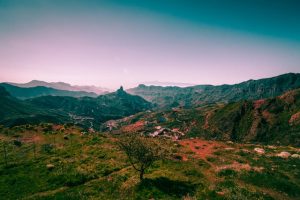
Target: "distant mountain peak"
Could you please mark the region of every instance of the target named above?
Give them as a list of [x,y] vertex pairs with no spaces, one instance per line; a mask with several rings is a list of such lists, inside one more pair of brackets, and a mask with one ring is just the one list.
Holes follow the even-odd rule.
[[31,80],[31,81],[26,84],[45,84],[48,82],[37,80]]
[[126,94],[126,93],[123,88],[123,86],[119,86],[121,87],[115,92],[119,95]]

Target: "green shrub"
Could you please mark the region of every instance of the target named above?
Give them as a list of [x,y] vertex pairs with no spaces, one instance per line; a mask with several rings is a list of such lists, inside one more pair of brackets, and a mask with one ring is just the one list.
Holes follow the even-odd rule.
[[207,169],[208,168],[210,167],[210,164],[205,161],[201,159],[201,160],[198,161],[198,165]]
[[218,176],[225,177],[233,177],[237,175],[237,172],[231,169],[224,169],[218,172]]
[[217,159],[214,157],[207,157],[207,159],[206,157],[207,161],[212,162],[216,162]]
[[98,143],[102,140],[97,136],[94,136],[88,143],[88,144],[93,145]]
[[190,169],[192,170],[186,170],[182,173],[184,173],[184,175],[194,177],[202,177],[200,178],[204,177],[202,173],[201,173],[195,169]]
[[15,146],[20,147],[22,146],[22,142],[18,140],[14,140],[13,142]]
[[51,153],[53,151],[54,147],[52,144],[43,144],[41,147],[42,152],[47,153]]

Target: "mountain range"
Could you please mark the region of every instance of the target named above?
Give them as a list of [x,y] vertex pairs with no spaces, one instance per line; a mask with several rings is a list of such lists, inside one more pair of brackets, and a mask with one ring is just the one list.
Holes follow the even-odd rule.
[[154,104],[160,109],[167,109],[178,106],[187,107],[192,107],[215,103],[224,103],[235,102],[241,100],[253,100],[272,97],[275,97],[289,90],[299,88],[300,86],[300,73],[290,73],[274,77],[256,80],[251,80],[232,85],[221,85],[217,86],[209,85],[200,85],[182,88],[180,87],[168,87],[139,85],[138,87],[127,90],[130,94],[138,95]]
[[121,88],[113,93],[98,96],[97,98],[87,97],[76,98],[68,96],[42,96],[25,100],[18,99],[10,95],[5,89],[6,88],[0,86],[0,100],[1,106],[0,124],[8,126],[12,126],[24,124],[35,124],[43,122],[52,123],[74,123],[84,127],[97,128],[101,123],[111,119],[117,119],[143,111],[151,108],[151,104],[140,97],[128,94]]
[[[122,87],[115,92],[97,96],[95,93],[77,91],[59,90],[43,86],[28,87],[20,87],[4,83],[0,84],[0,124],[7,126],[12,126],[24,124],[51,123],[57,123],[61,124],[70,123],[78,125],[82,127],[100,129],[105,121],[115,120],[134,115],[143,117],[148,124],[145,130],[151,131],[151,126],[161,125],[170,128],[180,129],[188,138],[197,136],[210,139],[227,140],[242,142],[259,142],[291,144],[300,145],[299,137],[300,113],[300,74],[290,73],[275,77],[257,80],[250,80],[238,84],[217,86],[209,85],[201,85],[182,88],[178,87],[147,86],[143,85],[124,91]],[[140,119],[124,123],[132,124]],[[144,112],[151,109],[153,112]]]
[[155,133],[159,130],[169,132],[170,135],[178,133],[184,134],[183,138],[195,138],[197,137],[212,140],[220,140],[247,143],[259,143],[281,145],[289,145],[300,146],[300,88],[286,92],[278,97],[256,100],[243,100],[226,104],[215,104],[207,105],[196,108],[176,108],[168,110],[160,110],[149,113],[139,113],[129,118],[115,121],[116,132],[120,132],[124,131],[139,132],[146,135]]
[[81,91],[76,91],[60,90],[49,87],[42,86],[28,87],[20,87],[5,83],[0,83],[0,87],[1,86],[7,90],[11,95],[19,99],[26,99],[33,98],[41,96],[45,96],[49,95],[56,96],[62,96],[81,97],[87,96],[90,97],[97,97],[96,93]]
[[171,86],[184,87],[188,87],[198,85],[196,84],[187,83],[173,82],[169,82],[153,81],[150,81],[141,83],[142,85],[151,86],[164,86],[162,87]]
[[107,88],[92,86],[94,85],[84,86],[72,85],[67,83],[61,82],[48,82],[36,80],[33,80],[27,83],[6,83],[8,84],[24,88],[27,88],[41,86],[55,89],[59,90],[78,91],[82,91],[90,93],[94,93],[98,95],[107,93],[111,91],[111,90]]

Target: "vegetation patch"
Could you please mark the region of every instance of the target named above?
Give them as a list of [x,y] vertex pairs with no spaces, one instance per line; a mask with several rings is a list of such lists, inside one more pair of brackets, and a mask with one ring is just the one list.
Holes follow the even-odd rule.
[[250,171],[241,175],[241,180],[246,181],[244,182],[248,183],[261,187],[269,188],[283,192],[289,195],[290,196],[298,196],[299,198],[300,192],[300,188],[297,184],[293,182],[286,176],[280,173],[266,172],[263,173],[254,171]]

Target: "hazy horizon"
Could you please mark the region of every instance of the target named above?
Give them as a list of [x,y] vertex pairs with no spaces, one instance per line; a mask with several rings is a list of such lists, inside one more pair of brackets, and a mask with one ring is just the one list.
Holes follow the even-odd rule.
[[[206,83],[206,84],[189,83],[171,82],[150,81],[146,82],[140,82],[132,83],[132,85],[126,86],[125,86],[121,84],[117,86],[113,87],[105,87],[101,85],[97,85],[89,84],[91,85],[85,84],[77,84],[61,81],[54,81],[36,80],[36,79],[25,82],[17,82],[7,81],[1,82],[0,80],[0,83],[17,84],[25,84],[29,83],[33,81],[38,81],[50,83],[63,83],[68,84],[72,86],[91,86],[98,87],[104,89],[110,90],[111,91],[119,89],[120,87],[124,87],[124,89],[128,89],[132,88],[137,87],[140,85],[153,86],[160,86],[165,87],[169,86],[186,87],[194,86],[199,85],[211,85],[215,86],[226,85],[232,85],[237,84],[248,81],[252,80],[256,80],[270,78],[286,74],[292,73],[294,72],[288,72],[290,73],[279,74],[274,76],[268,77],[264,77],[256,79],[249,79],[238,82],[229,83],[215,84]],[[298,73],[293,73],[296,74],[300,74]]]
[[203,1],[163,0],[159,1],[115,0],[92,1],[48,0],[41,1],[35,0],[22,1],[10,0],[0,0],[0,82],[13,82],[24,83],[33,80],[40,80],[50,82],[65,82],[74,85],[92,85],[115,89],[122,85],[126,88],[135,87],[138,83],[153,82],[169,82],[195,84],[209,84],[216,85],[237,83],[251,79],[265,78],[291,72],[300,73],[300,26],[298,22],[300,2],[294,0],[280,1],[243,1],[231,0],[224,3],[217,1]]

